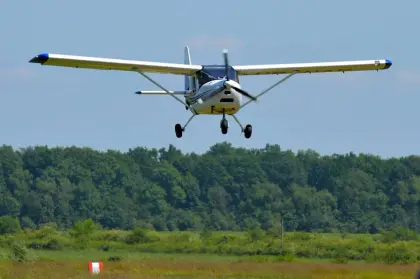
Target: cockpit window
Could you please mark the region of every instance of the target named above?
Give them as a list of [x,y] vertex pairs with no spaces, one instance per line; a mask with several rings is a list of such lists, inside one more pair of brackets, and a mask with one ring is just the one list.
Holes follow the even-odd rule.
[[[204,84],[212,80],[221,79],[225,78],[225,67],[223,66],[204,66],[203,70],[198,73],[197,76],[198,82],[200,87]],[[235,70],[231,67],[229,67],[229,75],[231,79],[236,79],[236,74]]]
[[218,78],[204,71],[200,71],[197,75],[197,77],[199,84],[200,87],[204,84],[212,80],[218,79]]

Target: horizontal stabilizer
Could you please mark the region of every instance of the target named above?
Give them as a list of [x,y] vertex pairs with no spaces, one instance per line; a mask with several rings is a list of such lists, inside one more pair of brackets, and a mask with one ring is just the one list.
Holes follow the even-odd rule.
[[[135,92],[135,94],[150,95],[168,95],[168,93],[167,92],[162,90],[163,91],[156,90],[158,91],[147,91],[141,90],[143,91],[139,91]],[[170,91],[169,90],[170,94],[179,95],[184,95],[189,91],[185,91],[186,90],[182,91]]]

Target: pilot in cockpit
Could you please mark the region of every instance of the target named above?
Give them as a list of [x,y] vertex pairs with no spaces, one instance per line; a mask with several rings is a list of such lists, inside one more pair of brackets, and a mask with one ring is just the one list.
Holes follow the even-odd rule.
[[200,87],[204,84],[210,81],[217,79],[217,78],[203,71],[201,71],[198,75],[197,73],[198,84],[199,82],[199,87]]

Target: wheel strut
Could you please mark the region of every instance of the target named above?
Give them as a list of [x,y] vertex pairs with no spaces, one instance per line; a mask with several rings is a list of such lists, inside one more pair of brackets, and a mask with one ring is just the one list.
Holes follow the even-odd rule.
[[181,138],[183,133],[188,125],[191,121],[196,115],[197,114],[193,114],[188,120],[184,126],[182,127],[179,123],[175,125],[175,132],[177,137],[180,138]]
[[241,129],[241,133],[244,133],[245,138],[247,138],[247,139],[251,137],[252,133],[252,126],[249,124],[245,126],[245,129],[243,126],[240,122],[235,115],[231,114],[233,115],[231,115],[238,124],[239,125]]

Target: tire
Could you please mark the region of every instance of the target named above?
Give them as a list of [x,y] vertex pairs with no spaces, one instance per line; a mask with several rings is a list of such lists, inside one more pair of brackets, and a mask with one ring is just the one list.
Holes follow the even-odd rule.
[[175,131],[177,138],[181,138],[183,133],[182,126],[180,124],[176,124],[175,127]]
[[252,126],[248,124],[245,128],[244,131],[245,138],[247,138],[247,139],[251,137],[252,133]]
[[222,134],[227,134],[228,130],[228,121],[226,119],[222,119],[221,124],[221,128]]

